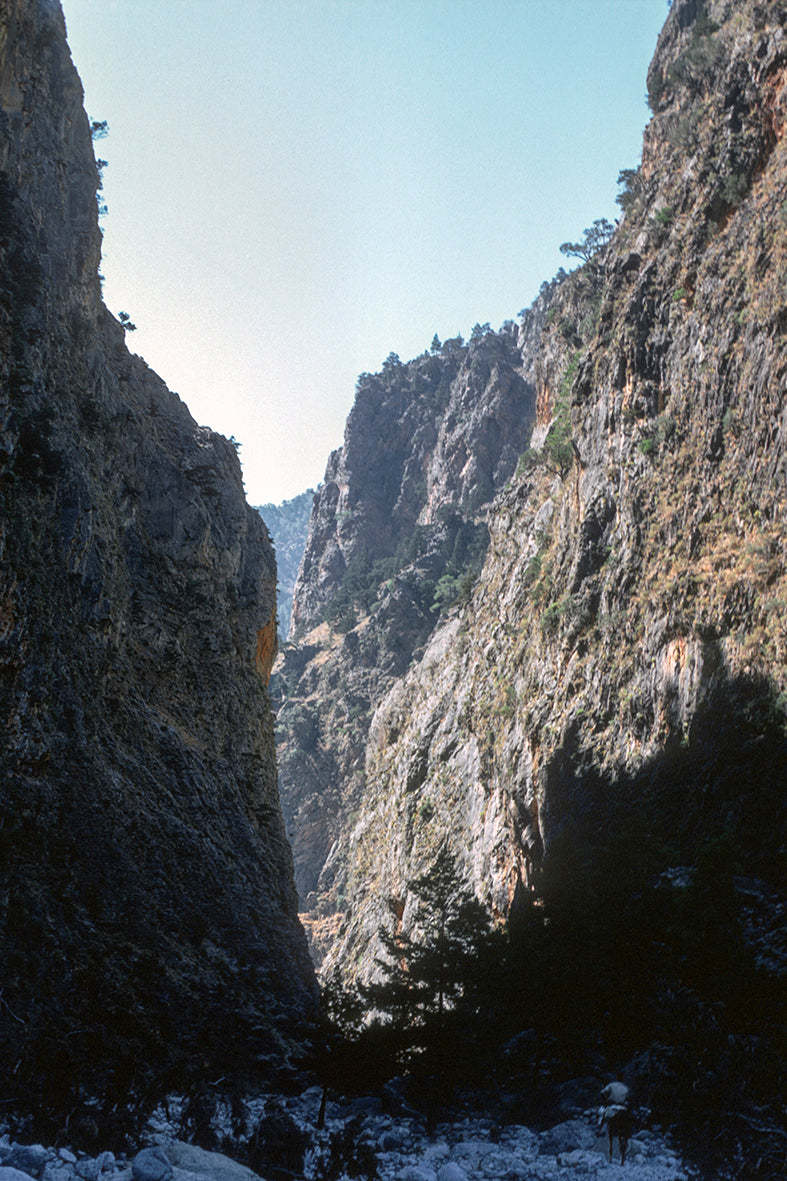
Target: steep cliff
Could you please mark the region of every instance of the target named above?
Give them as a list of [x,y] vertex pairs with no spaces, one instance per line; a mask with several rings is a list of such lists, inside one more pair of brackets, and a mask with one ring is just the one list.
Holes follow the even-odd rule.
[[[392,354],[378,375],[362,374],[341,449],[332,454],[314,504],[307,543],[295,591],[291,640],[282,653],[274,690],[283,699],[279,713],[279,758],[282,805],[293,846],[298,889],[307,908],[333,914],[346,889],[346,838],[365,797],[364,753],[370,715],[388,688],[403,674],[452,603],[468,595],[489,541],[485,516],[491,499],[513,473],[536,420],[531,353],[519,343],[515,326],[510,322],[497,333],[478,325],[469,343],[434,340],[430,351],[405,364]],[[547,291],[527,321],[542,323],[550,295]]]
[[50,0],[7,0],[0,10],[0,706],[3,734],[0,768],[0,919],[2,950],[0,1041],[4,1103],[34,1106],[40,1119],[69,1109],[99,1088],[111,1108],[211,1071],[239,1074],[280,1064],[289,1032],[313,1004],[313,977],[297,915],[291,858],[280,814],[265,655],[275,628],[275,563],[263,523],[244,500],[238,459],[230,442],[195,423],[180,400],[125,346],[123,330],[102,305],[98,275],[97,174],[79,80],[69,57],[61,8]]
[[350,842],[346,911],[325,968],[363,977],[373,974],[378,927],[391,921],[386,899],[400,896],[445,839],[455,849],[480,898],[504,916],[531,890],[568,833],[582,833],[588,843],[639,823],[659,850],[661,865],[694,864],[708,842],[729,840],[735,868],[784,889],[787,847],[785,707],[787,618],[784,526],[787,443],[783,388],[787,369],[785,267],[787,18],[781,5],[674,0],[647,79],[653,116],[646,131],[641,166],[627,175],[622,221],[610,245],[559,287],[536,349],[537,448],[529,453],[489,516],[491,547],[469,604],[434,633],[422,660],[392,687],[375,712],[365,753],[365,791]]

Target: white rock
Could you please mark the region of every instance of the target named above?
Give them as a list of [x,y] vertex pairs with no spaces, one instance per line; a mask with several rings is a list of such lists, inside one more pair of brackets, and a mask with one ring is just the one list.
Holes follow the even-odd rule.
[[559,1153],[557,1157],[558,1162],[561,1167],[570,1167],[584,1171],[596,1171],[600,1164],[603,1164],[604,1158],[601,1154],[583,1149],[577,1149],[572,1151]]
[[461,1141],[454,1146],[453,1153],[454,1155],[471,1158],[477,1160],[496,1151],[498,1147],[486,1140],[473,1139]]
[[30,1175],[18,1169],[11,1166],[0,1166],[0,1181],[30,1181]]
[[397,1173],[398,1181],[437,1181],[437,1175],[433,1169],[424,1166],[416,1165],[408,1165]]
[[518,1157],[510,1157],[507,1162],[505,1173],[505,1177],[512,1181],[530,1181],[536,1175],[533,1170],[533,1165],[532,1160],[527,1162]]
[[596,1131],[580,1120],[567,1120],[542,1133],[539,1139],[542,1152],[551,1155],[556,1155],[562,1152],[571,1152],[577,1149],[591,1149],[595,1148],[597,1138]]
[[9,1153],[6,1157],[6,1167],[16,1168],[31,1177],[40,1177],[46,1164],[52,1155],[48,1149],[39,1144],[28,1145],[13,1145]]
[[468,1175],[462,1167],[455,1162],[449,1161],[440,1168],[437,1175],[439,1181],[468,1181]]
[[74,1176],[74,1171],[72,1166],[63,1161],[57,1159],[46,1164],[42,1175],[43,1181],[67,1181]]
[[627,1151],[627,1159],[636,1156],[644,1156],[646,1153],[646,1148],[643,1142],[635,1138],[629,1140]]
[[76,1164],[77,1158],[75,1154],[69,1149],[65,1147],[63,1147],[58,1150],[58,1155],[60,1159],[68,1164]]
[[399,1149],[405,1140],[405,1133],[400,1129],[386,1129],[381,1134],[379,1140],[380,1149],[384,1152],[391,1152]]
[[173,1174],[172,1164],[161,1147],[144,1148],[136,1154],[131,1165],[134,1181],[171,1181]]
[[477,1167],[485,1177],[496,1180],[497,1178],[506,1176],[512,1159],[510,1155],[502,1152],[498,1151],[489,1154],[480,1160]]
[[430,1163],[444,1158],[449,1155],[449,1147],[445,1140],[441,1139],[427,1146],[422,1152],[423,1160]]
[[178,1141],[165,1147],[166,1156],[171,1164],[181,1170],[218,1181],[259,1181],[258,1175],[248,1168],[220,1153],[207,1151],[190,1144]]

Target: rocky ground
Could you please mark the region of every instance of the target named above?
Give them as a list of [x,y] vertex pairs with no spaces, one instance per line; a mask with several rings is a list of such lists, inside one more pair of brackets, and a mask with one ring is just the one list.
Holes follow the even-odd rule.
[[610,1165],[606,1136],[598,1135],[598,1108],[561,1112],[561,1121],[540,1132],[518,1124],[503,1124],[476,1114],[459,1116],[428,1131],[416,1114],[405,1112],[398,1115],[384,1112],[378,1099],[361,1099],[345,1104],[328,1102],[324,1129],[317,1128],[321,1090],[315,1087],[294,1098],[269,1097],[247,1107],[247,1133],[238,1155],[253,1161],[254,1170],[223,1153],[204,1150],[178,1139],[177,1105],[147,1126],[147,1147],[132,1157],[118,1157],[107,1151],[95,1157],[79,1154],[66,1147],[18,1146],[6,1136],[0,1139],[0,1181],[167,1181],[252,1181],[259,1175],[269,1181],[303,1178],[307,1181],[342,1181],[344,1177],[378,1178],[382,1181],[471,1181],[476,1178],[505,1181],[522,1181],[619,1175],[637,1181],[688,1181],[697,1176],[659,1129],[635,1128],[624,1167],[620,1165],[617,1141]]

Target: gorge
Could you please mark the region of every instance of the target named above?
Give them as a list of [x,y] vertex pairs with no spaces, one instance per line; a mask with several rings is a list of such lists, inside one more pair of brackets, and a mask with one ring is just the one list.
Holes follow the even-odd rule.
[[[638,168],[621,171],[620,224],[574,269],[544,283],[533,305],[495,331],[487,324],[360,376],[344,436],[316,493],[292,602],[292,624],[276,663],[276,563],[266,524],[246,502],[233,443],[194,422],[181,400],[126,347],[123,327],[101,303],[96,162],[59,5],[48,0],[5,0],[0,15],[0,679],[4,740],[0,760],[0,1057],[3,1111],[37,1136],[99,1142],[121,1118],[146,1117],[168,1096],[301,1090],[316,1075],[335,1087],[344,1046],[352,1051],[342,1082],[361,1087],[363,1040],[357,1029],[316,1026],[318,988],[305,933],[327,995],[358,1000],[402,966],[389,952],[424,934],[415,885],[448,863],[497,938],[482,1000],[461,1031],[473,1050],[463,1086],[483,1080],[503,1126],[574,1089],[588,1108],[599,1079],[625,1073],[649,1122],[676,1128],[708,1176],[784,1176],[787,916],[787,574],[785,567],[787,308],[787,11],[775,0],[673,0],[647,79],[651,116]],[[376,1070],[419,1061],[377,1051]]]

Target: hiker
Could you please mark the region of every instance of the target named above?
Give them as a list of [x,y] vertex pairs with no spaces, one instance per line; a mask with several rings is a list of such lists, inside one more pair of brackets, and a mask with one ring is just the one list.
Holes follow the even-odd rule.
[[632,1127],[631,1114],[628,1107],[629,1089],[627,1085],[618,1081],[613,1081],[602,1088],[601,1095],[606,1104],[601,1108],[599,1127],[601,1131],[606,1124],[609,1141],[609,1161],[612,1162],[613,1146],[614,1137],[618,1139],[622,1166],[625,1162],[625,1158]]

